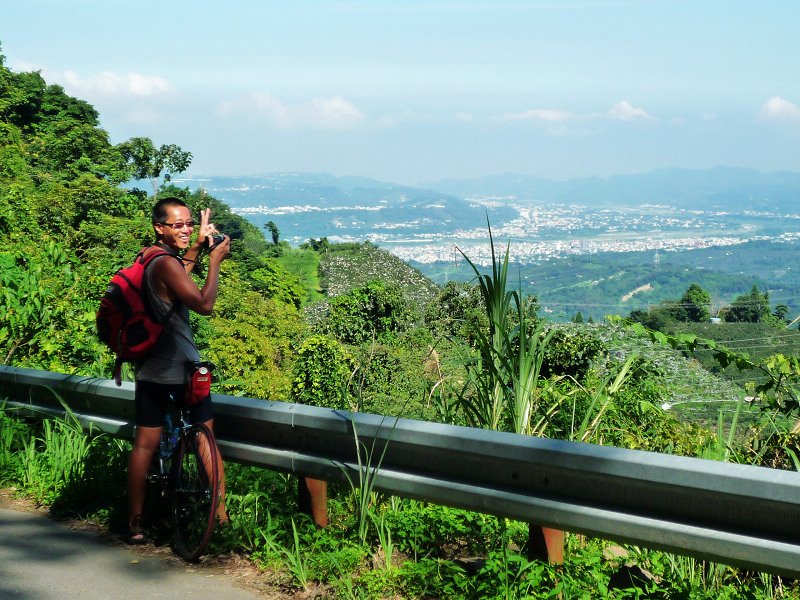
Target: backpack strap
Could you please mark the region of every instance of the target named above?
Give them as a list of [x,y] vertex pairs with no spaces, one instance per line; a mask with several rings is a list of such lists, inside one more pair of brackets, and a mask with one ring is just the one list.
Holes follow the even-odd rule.
[[122,382],[121,377],[121,372],[123,361],[118,355],[115,361],[114,374],[114,380],[117,386],[120,387]]
[[142,296],[146,307],[150,312],[152,317],[159,322],[165,322],[170,319],[177,309],[177,303],[173,303],[168,312],[164,315],[163,319],[156,319],[155,311],[152,308],[149,297],[144,288],[148,285],[146,277],[147,267],[157,258],[161,256],[173,256],[183,266],[182,258],[176,254],[171,253],[160,249],[149,253],[146,252],[153,246],[147,248],[143,248],[137,256],[137,260],[144,266],[144,274],[142,282]]

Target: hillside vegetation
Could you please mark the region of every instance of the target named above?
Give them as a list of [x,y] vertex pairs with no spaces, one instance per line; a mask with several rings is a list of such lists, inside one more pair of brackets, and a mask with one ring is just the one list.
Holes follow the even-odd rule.
[[[330,245],[324,236],[297,250],[265,235],[206,192],[171,185],[192,155],[169,143],[158,147],[145,137],[111,145],[94,108],[33,73],[13,73],[0,54],[0,355],[4,364],[101,377],[110,376],[114,357],[96,340],[94,314],[110,276],[153,240],[149,212],[157,194],[183,197],[194,212],[211,206],[215,224],[232,238],[232,256],[223,263],[219,297],[211,317],[191,317],[201,355],[219,365],[215,392],[437,421],[552,438],[793,468],[800,449],[789,426],[797,408],[795,388],[777,385],[763,391],[774,410],[767,419],[756,414],[736,447],[725,443],[724,431],[711,431],[662,408],[681,397],[728,402],[741,392],[711,376],[697,361],[665,346],[681,340],[623,324],[556,324],[542,317],[535,296],[516,293],[508,263],[499,254],[490,270],[436,287],[419,272],[371,244]],[[372,493],[365,483],[330,487],[330,527],[319,528],[297,512],[297,480],[261,470],[228,463],[226,470],[231,525],[215,542],[215,551],[244,553],[264,568],[284,591],[304,595],[313,587],[321,597],[427,598],[628,597],[611,583],[623,564],[603,553],[607,542],[569,535],[567,564],[555,567],[525,556],[529,524]],[[12,485],[64,514],[103,520],[114,531],[123,523],[126,444],[105,436],[87,435],[74,420],[34,423],[6,410],[0,398],[0,484]],[[772,578],[629,546],[624,556],[655,576],[630,582],[635,596],[703,598],[732,597],[798,597],[796,588]],[[120,184],[144,178],[152,184],[153,194]],[[787,363],[793,370],[782,381],[797,382],[798,364]]]

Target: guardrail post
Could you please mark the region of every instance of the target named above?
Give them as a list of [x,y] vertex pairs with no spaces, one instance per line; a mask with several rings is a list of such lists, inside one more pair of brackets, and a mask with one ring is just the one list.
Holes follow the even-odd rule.
[[527,549],[527,558],[530,560],[536,559],[542,561],[547,561],[551,564],[563,564],[564,558],[564,541],[565,535],[563,531],[541,526],[534,523],[529,523],[529,533]]
[[316,525],[323,528],[327,527],[328,522],[327,509],[327,481],[301,476],[298,480],[298,508],[300,512],[311,516]]

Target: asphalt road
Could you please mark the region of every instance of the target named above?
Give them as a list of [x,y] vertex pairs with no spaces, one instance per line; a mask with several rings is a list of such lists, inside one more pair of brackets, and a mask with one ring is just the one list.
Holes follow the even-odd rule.
[[231,580],[203,569],[158,557],[145,556],[118,542],[106,539],[94,532],[78,531],[41,515],[0,509],[0,598],[4,600],[99,599],[157,598],[161,599],[208,598],[239,600],[250,600],[264,597],[235,586]]

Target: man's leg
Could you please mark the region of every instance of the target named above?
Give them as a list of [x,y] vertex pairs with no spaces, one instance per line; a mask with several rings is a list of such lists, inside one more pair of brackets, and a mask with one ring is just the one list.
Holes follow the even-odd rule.
[[[129,518],[129,530],[134,534],[141,526],[141,520],[144,507],[146,478],[154,453],[158,447],[161,433],[161,427],[145,427],[137,426],[134,443],[134,447],[129,457],[127,479]],[[141,537],[131,541],[140,541]]]
[[[228,518],[225,501],[225,478],[223,461],[218,447],[216,447],[217,464],[218,478],[219,482],[218,489],[219,501],[217,511],[217,517],[220,523],[227,523]],[[214,434],[213,419],[204,422],[204,424],[211,432],[214,437],[214,442],[216,446],[216,440]],[[210,453],[201,447],[203,457],[210,457]],[[211,470],[210,465],[206,465],[206,471],[208,474]]]

